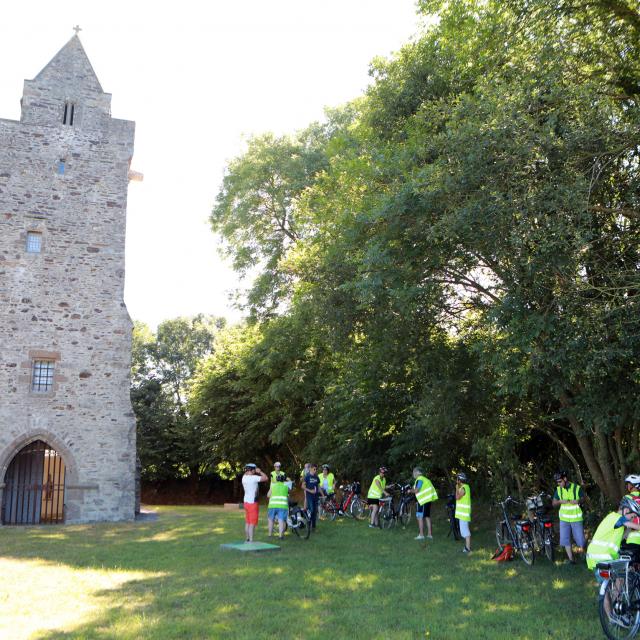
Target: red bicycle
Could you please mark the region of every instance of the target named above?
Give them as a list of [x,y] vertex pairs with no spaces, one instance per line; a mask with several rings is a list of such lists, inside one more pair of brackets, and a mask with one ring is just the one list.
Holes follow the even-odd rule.
[[319,506],[319,516],[323,519],[334,520],[339,516],[347,516],[356,519],[362,518],[366,507],[360,495],[360,484],[358,481],[338,487],[342,492],[342,498],[339,503],[335,499],[335,494],[328,498],[321,498]]

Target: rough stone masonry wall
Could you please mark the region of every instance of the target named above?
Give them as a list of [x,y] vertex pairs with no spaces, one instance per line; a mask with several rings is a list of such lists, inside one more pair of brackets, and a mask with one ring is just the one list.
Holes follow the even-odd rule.
[[[133,519],[135,494],[135,422],[129,396],[131,341],[131,322],[123,300],[126,201],[129,163],[133,152],[134,123],[110,118],[108,100],[95,83],[78,81],[77,72],[68,82],[55,73],[25,83],[22,122],[0,120],[0,483],[15,453],[33,439],[43,439],[61,453],[67,467],[65,502],[66,522],[108,521]],[[32,359],[42,357],[56,360],[54,391],[46,394],[30,391]],[[59,109],[69,95],[78,104],[77,126],[62,126]],[[26,253],[26,235],[30,230],[42,233],[42,253]],[[40,97],[46,96],[46,112],[38,112]],[[60,159],[65,160],[65,175],[57,174]]]

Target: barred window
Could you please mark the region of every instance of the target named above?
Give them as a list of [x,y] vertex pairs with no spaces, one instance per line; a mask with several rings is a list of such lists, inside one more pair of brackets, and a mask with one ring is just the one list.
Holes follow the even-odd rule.
[[30,253],[40,253],[42,244],[41,242],[42,238],[41,234],[37,232],[28,232],[27,234],[26,251]]
[[32,391],[37,392],[46,392],[51,391],[53,387],[54,369],[54,361],[48,360],[34,360],[33,364],[32,381]]

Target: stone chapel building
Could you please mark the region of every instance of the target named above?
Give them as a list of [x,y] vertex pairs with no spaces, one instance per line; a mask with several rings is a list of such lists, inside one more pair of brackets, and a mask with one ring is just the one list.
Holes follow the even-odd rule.
[[126,201],[134,139],[134,122],[110,117],[111,95],[103,91],[76,33],[33,80],[25,80],[20,121],[0,119],[0,495],[2,524],[24,524],[130,520],[134,518],[136,445],[134,417],[130,400],[131,321],[123,299],[125,255]]

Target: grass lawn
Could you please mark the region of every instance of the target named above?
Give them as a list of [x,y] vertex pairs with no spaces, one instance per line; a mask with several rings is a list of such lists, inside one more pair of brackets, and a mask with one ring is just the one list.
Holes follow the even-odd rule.
[[[243,513],[212,507],[163,507],[157,521],[132,524],[14,528],[0,528],[0,636],[1,640],[44,639],[107,639],[313,638],[336,639],[378,638],[443,640],[516,639],[595,639],[603,636],[599,628],[594,578],[584,567],[550,563],[541,557],[531,569],[519,561],[497,564],[489,559],[495,547],[489,525],[474,530],[474,553],[468,557],[461,553],[461,545],[446,538],[445,519],[440,509],[434,509],[434,541],[426,545],[414,541],[415,525],[391,531],[372,530],[360,521],[321,522],[308,542],[287,535],[279,552],[248,554],[220,550],[219,544],[243,539]],[[262,508],[259,540],[266,540],[266,510]]]

